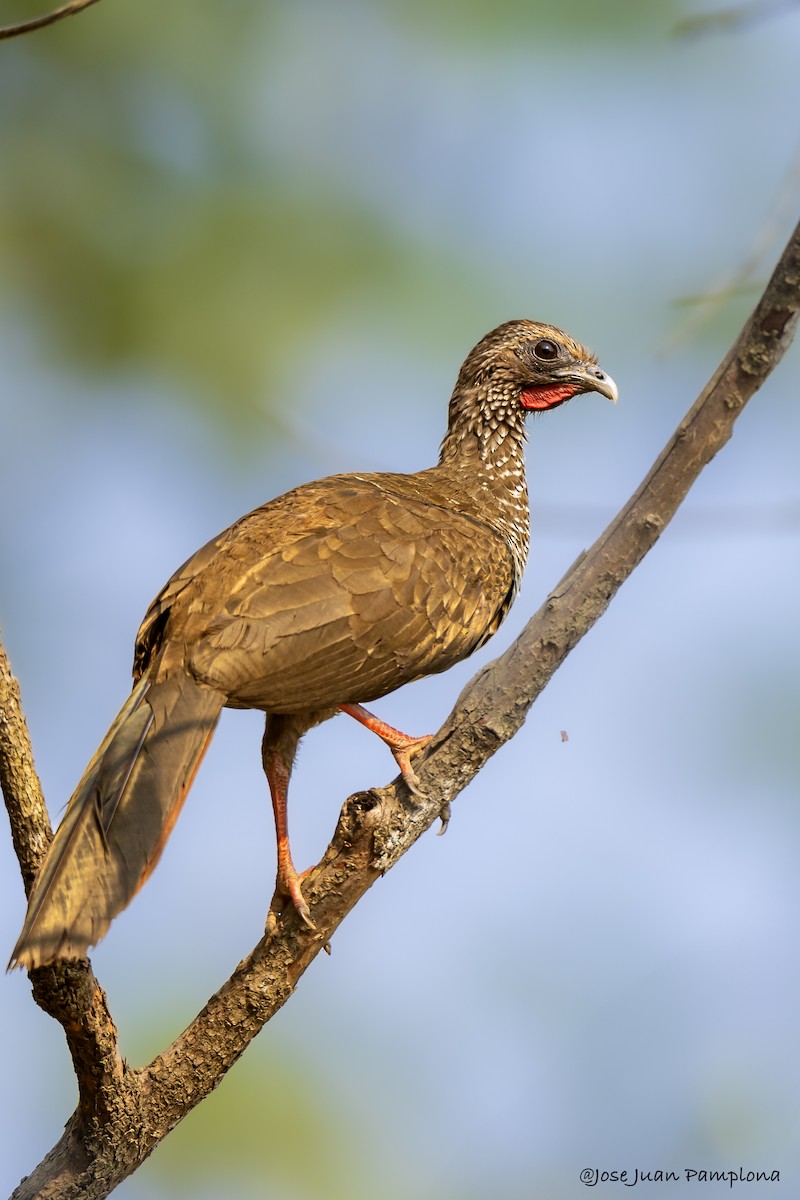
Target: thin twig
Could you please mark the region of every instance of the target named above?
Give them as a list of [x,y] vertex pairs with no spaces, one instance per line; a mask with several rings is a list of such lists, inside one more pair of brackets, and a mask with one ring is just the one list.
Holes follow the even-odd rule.
[[713,11],[690,15],[677,21],[672,31],[676,37],[685,38],[712,33],[733,31],[738,32],[751,25],[796,9],[798,0],[750,0],[749,3],[717,9]]
[[56,23],[67,17],[75,15],[92,5],[98,2],[98,0],[68,0],[70,2],[57,9],[38,17],[16,24],[0,27],[0,40],[13,38],[48,26]]

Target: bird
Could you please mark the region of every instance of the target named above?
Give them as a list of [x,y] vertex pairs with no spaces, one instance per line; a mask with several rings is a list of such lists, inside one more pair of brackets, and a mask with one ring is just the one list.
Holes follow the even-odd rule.
[[126,907],[157,865],[224,707],[261,710],[266,716],[261,756],[274,812],[277,847],[276,897],[310,930],[316,929],[291,852],[287,815],[289,782],[299,741],[313,727],[343,711],[386,742],[411,793],[421,791],[413,763],[431,739],[397,731],[363,706],[409,682],[447,669],[482,647],[501,625],[518,591],[528,552],[530,531],[524,452],[527,414],[555,409],[579,393],[595,392],[617,401],[617,387],[589,350],[555,326],[524,319],[505,322],[484,337],[467,356],[457,376],[437,465],[414,473],[359,473],[335,475],[297,487],[245,515],[194,554],[172,576],[150,605],[136,637],[132,690],[77,786],[32,887],[26,919],[9,965],[36,968],[61,959],[80,958],[105,935],[113,918]]

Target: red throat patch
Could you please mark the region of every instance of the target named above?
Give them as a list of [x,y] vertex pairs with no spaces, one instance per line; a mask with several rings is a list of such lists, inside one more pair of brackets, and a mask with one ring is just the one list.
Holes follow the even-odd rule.
[[578,389],[574,384],[563,384],[559,385],[536,387],[523,391],[520,396],[520,402],[523,408],[530,410],[543,410],[553,408],[563,403],[575,395]]

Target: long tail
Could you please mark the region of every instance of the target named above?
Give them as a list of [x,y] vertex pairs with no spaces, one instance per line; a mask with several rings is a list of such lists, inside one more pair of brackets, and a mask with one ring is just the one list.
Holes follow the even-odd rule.
[[105,934],[113,918],[128,904],[155,867],[185,799],[221,711],[223,696],[182,674],[154,683],[142,676],[116,718],[73,795],[31,891],[25,925],[11,957],[10,966],[38,967],[56,959],[80,957]]

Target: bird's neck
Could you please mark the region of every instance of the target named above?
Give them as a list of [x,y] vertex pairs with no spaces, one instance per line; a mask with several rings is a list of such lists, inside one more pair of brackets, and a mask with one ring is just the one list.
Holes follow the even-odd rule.
[[457,390],[451,399],[448,430],[442,443],[438,470],[452,480],[454,498],[475,509],[480,518],[495,529],[508,544],[514,558],[517,574],[521,575],[527,556],[529,541],[529,512],[525,465],[525,434],[524,417],[517,404],[504,392]]

